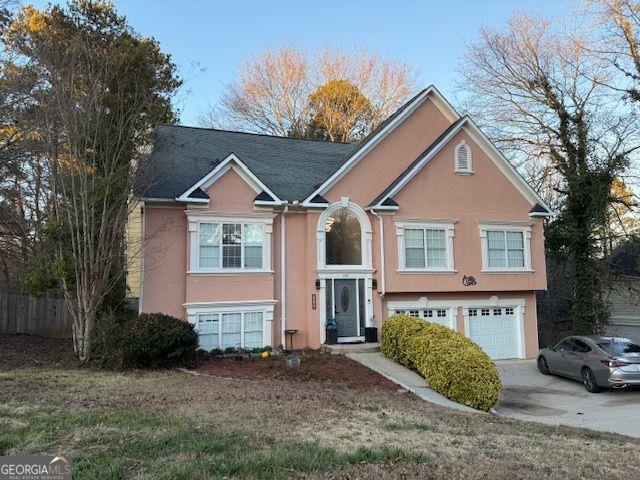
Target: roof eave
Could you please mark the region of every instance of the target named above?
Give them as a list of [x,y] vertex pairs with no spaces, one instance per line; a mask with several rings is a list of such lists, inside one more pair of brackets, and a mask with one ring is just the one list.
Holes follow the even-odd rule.
[[399,206],[387,206],[379,205],[376,205],[368,207],[369,210],[380,210],[391,211],[395,211],[399,210]]
[[286,201],[270,201],[256,200],[252,203],[255,205],[264,206],[278,206],[283,205],[287,203]]
[[185,198],[181,197],[175,197],[174,201],[182,203],[192,203],[205,204],[209,204],[211,200],[207,199],[189,198]]
[[551,212],[533,212],[529,214],[530,219],[531,218],[539,218],[548,217],[550,218],[555,216],[555,213]]

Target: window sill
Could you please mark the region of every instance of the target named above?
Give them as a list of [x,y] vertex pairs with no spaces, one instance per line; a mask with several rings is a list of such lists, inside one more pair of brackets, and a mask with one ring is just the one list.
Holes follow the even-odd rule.
[[455,174],[460,175],[470,175],[474,174],[474,171],[457,170],[456,169]]
[[395,271],[400,274],[454,274],[458,272],[458,270],[442,269],[399,269]]
[[187,275],[192,276],[225,276],[248,275],[270,275],[275,272],[272,270],[259,270],[237,269],[230,269],[226,270],[216,270],[210,271],[204,270],[186,271]]
[[481,273],[486,274],[527,274],[534,273],[534,270],[530,269],[518,269],[512,270],[498,269],[494,270],[490,269],[485,269],[481,271]]

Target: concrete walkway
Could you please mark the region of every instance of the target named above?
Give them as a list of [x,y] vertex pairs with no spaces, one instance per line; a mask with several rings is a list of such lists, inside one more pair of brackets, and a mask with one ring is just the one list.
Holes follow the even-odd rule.
[[347,357],[365,366],[392,381],[423,399],[429,402],[443,406],[467,412],[479,413],[479,411],[453,401],[436,392],[428,386],[424,378],[413,371],[387,358],[380,352],[358,353],[346,353]]

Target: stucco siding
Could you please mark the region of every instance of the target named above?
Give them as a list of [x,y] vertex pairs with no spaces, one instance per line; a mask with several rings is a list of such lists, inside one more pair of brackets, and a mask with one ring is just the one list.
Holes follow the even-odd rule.
[[[394,198],[400,207],[394,216],[384,215],[387,285],[388,291],[453,291],[463,289],[467,291],[541,290],[546,288],[546,270],[544,258],[544,240],[542,219],[530,219],[528,213],[531,205],[466,133],[460,131]],[[399,273],[398,246],[396,231],[396,222],[402,219],[449,220],[454,223],[455,234],[453,242],[454,264],[455,273]],[[533,272],[503,273],[483,273],[479,223],[487,221],[521,222],[531,226],[531,264]],[[454,149],[462,139],[472,148],[474,174],[470,175],[456,174],[454,170]],[[461,283],[464,275],[476,278],[476,284],[466,287]]]
[[187,222],[183,209],[179,207],[168,207],[147,204],[143,212],[145,235],[143,289],[140,305],[141,311],[146,313],[161,312],[181,318],[185,318],[184,306],[186,285],[185,279],[187,260]]
[[341,179],[324,195],[330,202],[339,201],[341,196],[348,196],[356,203],[365,207],[381,192],[447,128],[450,123],[430,98],[429,98],[419,107],[400,125],[369,153],[365,156]]

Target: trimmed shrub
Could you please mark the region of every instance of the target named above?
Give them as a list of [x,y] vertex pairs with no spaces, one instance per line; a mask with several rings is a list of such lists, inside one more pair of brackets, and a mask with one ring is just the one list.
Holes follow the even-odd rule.
[[416,370],[423,376],[434,390],[459,403],[478,409],[487,411],[497,403],[501,384],[497,370],[493,362],[479,346],[463,335],[447,327],[403,314],[398,314],[388,318],[383,325],[381,347],[382,352],[391,359]]
[[141,368],[154,369],[188,365],[198,357],[198,336],[191,324],[171,316],[159,313],[141,314],[128,313],[119,315],[109,314],[103,315],[97,320],[93,335],[93,360],[103,367],[120,369]]

